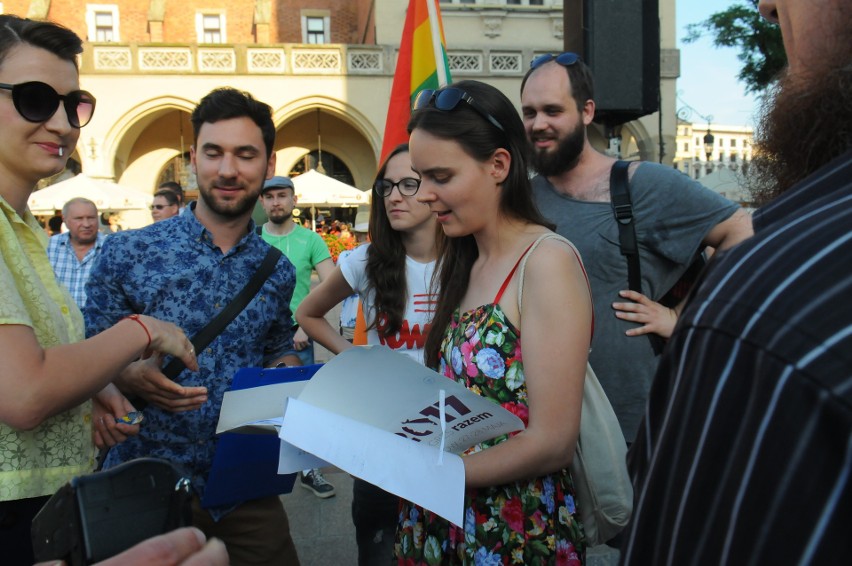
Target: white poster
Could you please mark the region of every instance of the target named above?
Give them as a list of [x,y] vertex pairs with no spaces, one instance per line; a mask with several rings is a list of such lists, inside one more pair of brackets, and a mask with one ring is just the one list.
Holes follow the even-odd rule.
[[[269,419],[269,407],[280,406],[284,416],[279,433],[283,442],[278,473],[290,473],[307,468],[306,464],[317,458],[434,512],[457,524],[462,524],[464,488],[464,466],[459,454],[477,443],[524,428],[523,422],[513,413],[405,356],[382,346],[352,348],[338,355],[316,372],[299,393],[287,392],[282,388],[264,391],[263,409],[255,420]],[[245,393],[238,408],[233,402],[223,407],[220,423],[229,423],[229,428],[249,424],[253,394]],[[284,394],[291,397],[284,410]],[[239,412],[239,418],[225,414]]]

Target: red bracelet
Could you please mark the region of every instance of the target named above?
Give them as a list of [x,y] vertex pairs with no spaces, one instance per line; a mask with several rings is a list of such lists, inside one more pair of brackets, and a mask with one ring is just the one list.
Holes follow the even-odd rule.
[[149,331],[144,323],[140,318],[138,314],[133,314],[125,317],[122,320],[128,319],[136,322],[142,327],[145,332],[147,336],[148,342],[145,351],[146,351],[150,348],[152,341],[151,335]]

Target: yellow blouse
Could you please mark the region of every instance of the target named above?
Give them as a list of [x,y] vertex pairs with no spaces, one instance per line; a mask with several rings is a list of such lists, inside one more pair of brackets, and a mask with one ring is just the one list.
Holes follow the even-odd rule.
[[[32,328],[41,346],[45,348],[84,339],[84,325],[82,315],[67,290],[57,282],[46,253],[47,236],[28,209],[23,218],[0,196],[0,257],[0,325],[24,325]],[[0,501],[15,500],[52,494],[72,477],[93,471],[95,453],[91,433],[91,401],[50,418],[32,431],[20,431],[0,422]]]

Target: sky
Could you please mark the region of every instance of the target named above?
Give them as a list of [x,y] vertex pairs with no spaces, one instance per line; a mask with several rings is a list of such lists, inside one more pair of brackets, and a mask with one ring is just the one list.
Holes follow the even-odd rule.
[[677,45],[681,52],[680,68],[681,75],[677,82],[678,99],[677,110],[690,105],[694,110],[687,120],[696,123],[704,123],[702,116],[713,116],[712,122],[723,125],[754,126],[758,99],[752,94],[746,94],[744,84],[736,79],[741,66],[735,48],[715,48],[710,37],[704,37],[696,42],[687,44],[682,41],[688,24],[701,22],[713,13],[721,11],[738,2],[734,0],[676,0],[676,23]]

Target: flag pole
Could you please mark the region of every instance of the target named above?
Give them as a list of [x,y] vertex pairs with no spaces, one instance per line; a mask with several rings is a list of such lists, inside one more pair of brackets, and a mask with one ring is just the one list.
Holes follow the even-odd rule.
[[441,23],[435,7],[435,0],[427,0],[427,9],[429,20],[433,51],[436,67],[437,76],[439,87],[445,87],[448,83],[448,78],[444,61],[444,50],[441,41]]

